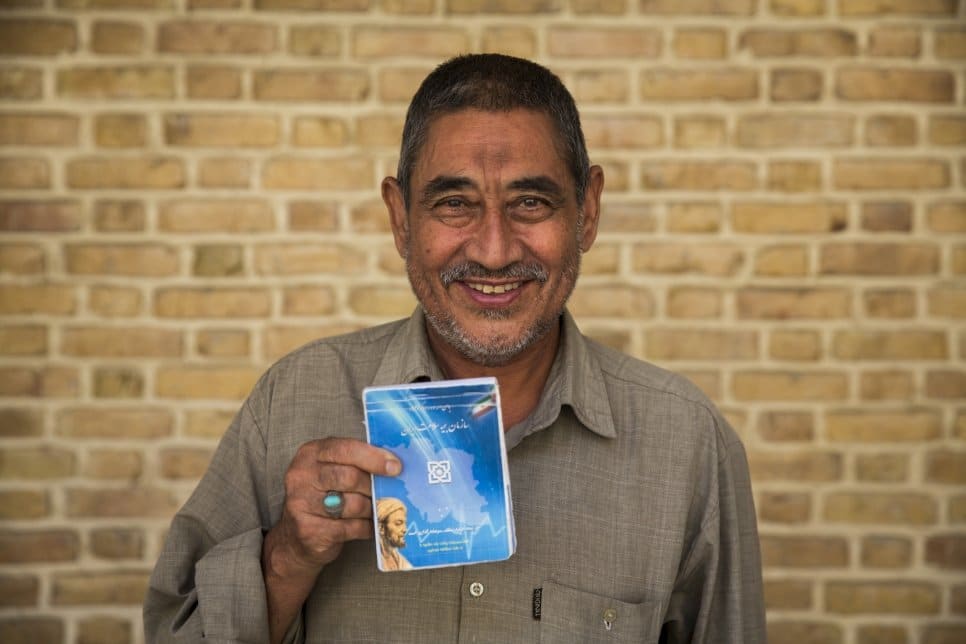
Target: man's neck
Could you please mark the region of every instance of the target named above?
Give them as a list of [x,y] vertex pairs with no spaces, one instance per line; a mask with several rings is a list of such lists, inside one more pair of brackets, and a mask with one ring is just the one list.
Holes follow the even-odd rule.
[[469,360],[454,350],[427,324],[429,343],[437,362],[447,378],[455,379],[493,376],[497,378],[500,388],[501,409],[505,430],[509,429],[527,417],[536,407],[539,401],[555,358],[561,337],[560,323],[556,325],[546,334],[506,365],[496,366],[482,366]]

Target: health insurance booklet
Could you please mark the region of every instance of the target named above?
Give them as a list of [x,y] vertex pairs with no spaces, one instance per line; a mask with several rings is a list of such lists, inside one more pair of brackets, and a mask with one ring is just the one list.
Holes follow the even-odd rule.
[[365,388],[363,393],[368,441],[392,452],[402,461],[402,473],[397,477],[373,476],[373,509],[378,569],[388,571],[462,565],[509,559],[516,547],[510,487],[497,380],[490,377]]

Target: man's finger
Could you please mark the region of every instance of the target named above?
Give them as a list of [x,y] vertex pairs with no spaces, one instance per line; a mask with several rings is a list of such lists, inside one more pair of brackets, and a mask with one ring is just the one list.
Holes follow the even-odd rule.
[[362,441],[348,438],[327,438],[319,441],[319,448],[316,458],[322,462],[353,466],[368,473],[387,476],[395,476],[401,472],[401,464],[397,457],[387,450],[374,447]]

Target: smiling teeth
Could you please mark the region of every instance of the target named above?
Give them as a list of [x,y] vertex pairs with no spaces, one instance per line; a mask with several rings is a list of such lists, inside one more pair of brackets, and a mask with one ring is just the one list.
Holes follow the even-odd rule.
[[520,288],[521,282],[516,282],[507,284],[500,285],[478,284],[469,283],[467,285],[476,290],[485,294],[501,294]]

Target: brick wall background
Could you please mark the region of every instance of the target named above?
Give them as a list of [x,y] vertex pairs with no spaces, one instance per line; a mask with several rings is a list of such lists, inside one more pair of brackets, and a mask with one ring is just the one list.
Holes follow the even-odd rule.
[[229,419],[258,374],[277,357],[307,340],[407,315],[414,303],[388,231],[377,182],[393,172],[405,106],[418,81],[442,58],[464,51],[501,51],[536,58],[562,75],[580,104],[593,159],[607,168],[602,230],[571,305],[584,330],[603,341],[691,376],[722,406],[746,441],[756,488],[773,644],[946,644],[966,642],[966,22],[964,0],[3,0],[0,19],[0,633],[2,642],[140,642],[140,599],[170,517],[193,487]]

